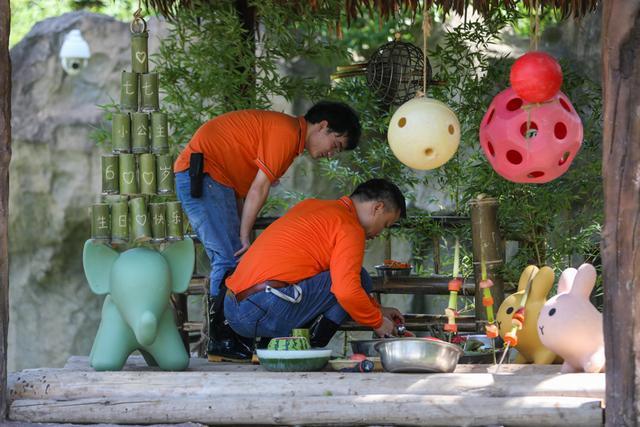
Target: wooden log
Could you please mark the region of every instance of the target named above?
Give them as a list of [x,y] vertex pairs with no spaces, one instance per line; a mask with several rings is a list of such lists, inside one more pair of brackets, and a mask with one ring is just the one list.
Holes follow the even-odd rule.
[[[267,372],[261,365],[229,363],[209,363],[206,358],[191,358],[187,371],[206,372]],[[507,364],[503,364],[500,368],[499,374],[538,375],[551,375],[560,373],[560,365]],[[71,356],[65,365],[64,370],[96,372],[89,365],[88,356]],[[458,364],[454,373],[495,373],[495,365],[483,364]],[[149,367],[141,356],[134,355],[129,357],[122,371],[159,371],[158,368]],[[44,374],[49,371],[56,371],[59,369],[39,369],[38,371]],[[332,372],[334,371],[328,366],[325,371]]]
[[[405,314],[405,325],[408,330],[413,331],[430,331],[432,326],[437,325],[442,325],[447,322],[447,317],[444,315],[432,314]],[[476,322],[473,316],[462,315],[456,318],[456,323],[460,332],[476,332]],[[371,331],[370,327],[363,326],[353,321],[345,321],[340,328],[341,330],[356,331]]]
[[7,409],[6,391],[7,383],[7,340],[9,316],[9,303],[8,299],[9,285],[8,229],[8,221],[9,171],[9,165],[11,157],[11,64],[9,52],[10,18],[11,14],[9,0],[0,0],[0,331],[0,421],[6,419]]
[[26,399],[52,399],[63,400],[93,397],[125,398],[146,397],[158,399],[169,398],[215,398],[220,395],[235,396],[240,399],[250,396],[278,396],[290,398],[321,396],[395,394],[481,396],[490,397],[549,396],[583,397],[603,399],[605,394],[605,375],[599,374],[532,375],[527,376],[509,375],[496,375],[487,373],[443,374],[400,374],[374,373],[362,374],[331,372],[280,373],[270,372],[79,372],[64,370],[29,370],[9,375],[9,396],[12,401]]
[[640,418],[640,408],[637,403],[640,396],[640,317],[637,310],[640,305],[640,206],[640,122],[638,114],[640,110],[640,1],[608,0],[603,3],[602,60],[603,68],[604,118],[603,141],[603,166],[605,221],[603,233],[602,251],[604,288],[604,329],[607,376],[607,397],[606,426],[637,425]]
[[401,395],[403,394],[386,394],[350,396],[327,396],[295,398],[265,395],[258,397],[219,396],[215,398],[201,399],[192,397],[159,399],[151,398],[118,399],[106,398],[90,398],[64,401],[48,400],[16,400],[10,407],[10,419],[20,421],[94,423],[99,422],[122,423],[162,423],[191,421],[212,425],[218,424],[305,425],[313,424],[336,425],[370,425],[375,424],[449,426],[485,425],[568,426],[598,426],[602,424],[603,411],[599,400],[570,397],[523,397],[505,398]]
[[[432,276],[426,277],[414,276],[387,278],[383,278],[377,277],[373,278],[373,288],[374,292],[398,294],[408,293],[412,294],[449,295],[448,284],[451,277],[443,275],[441,276]],[[474,295],[475,289],[475,283],[472,281],[465,281],[462,288],[461,295]]]

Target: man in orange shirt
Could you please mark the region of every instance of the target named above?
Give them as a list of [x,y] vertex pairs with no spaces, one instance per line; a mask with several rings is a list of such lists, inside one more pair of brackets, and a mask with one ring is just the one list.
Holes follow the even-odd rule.
[[362,266],[366,239],[373,239],[384,229],[406,215],[405,199],[398,187],[383,179],[373,179],[358,186],[351,196],[333,200],[310,199],[300,202],[263,232],[244,255],[235,271],[226,281],[228,290],[224,305],[225,317],[235,331],[245,337],[265,337],[288,336],[293,328],[307,327],[316,320],[311,330],[311,346],[325,346],[345,319],[349,316],[361,325],[371,327],[378,336],[393,335],[395,331],[395,321],[405,321],[397,309],[380,307],[371,296],[371,279]]
[[344,150],[351,150],[357,146],[360,135],[360,124],[356,113],[347,104],[323,101],[316,104],[301,118],[270,111],[248,110],[226,113],[211,120],[200,127],[175,162],[176,192],[193,228],[203,245],[211,262],[209,311],[210,317],[210,339],[208,349],[210,359],[249,360],[252,354],[251,346],[237,339],[222,317],[222,298],[216,299],[219,287],[226,273],[236,266],[238,258],[249,246],[250,234],[257,216],[265,202],[271,185],[277,183],[296,157],[306,149],[312,158],[329,157]]

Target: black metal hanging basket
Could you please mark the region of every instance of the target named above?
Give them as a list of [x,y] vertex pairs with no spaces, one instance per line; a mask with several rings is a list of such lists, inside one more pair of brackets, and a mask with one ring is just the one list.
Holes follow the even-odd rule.
[[427,82],[431,81],[432,75],[432,70],[428,59],[424,58],[423,53],[420,48],[410,43],[395,40],[378,48],[370,58],[366,68],[367,84],[380,100],[387,104],[394,105],[399,105],[413,98],[419,90],[423,90],[423,69],[424,59],[426,59],[427,73]]

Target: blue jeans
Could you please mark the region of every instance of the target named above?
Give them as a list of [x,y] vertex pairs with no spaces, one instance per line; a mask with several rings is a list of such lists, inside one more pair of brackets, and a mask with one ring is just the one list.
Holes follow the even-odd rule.
[[[331,277],[329,271],[325,271],[302,281],[298,283],[302,290],[302,298],[300,302],[294,303],[282,299],[271,293],[260,291],[238,303],[231,291],[227,293],[224,305],[225,318],[236,333],[246,337],[276,337],[289,336],[294,328],[308,327],[311,322],[321,314],[336,324],[341,324],[348,318],[348,314],[340,305],[330,290],[331,286]],[[368,273],[362,268],[361,273],[361,284],[367,293],[372,293],[372,281]],[[294,290],[292,286],[277,289],[290,297],[294,297]]]
[[176,193],[189,220],[194,231],[202,243],[211,263],[210,282],[210,294],[215,297],[218,293],[219,286],[226,272],[236,267],[238,260],[233,254],[241,247],[239,236],[240,228],[240,220],[238,214],[235,193],[233,189],[222,185],[214,180],[208,175],[204,174],[202,197],[193,199],[190,194],[190,178],[187,170],[176,174]]

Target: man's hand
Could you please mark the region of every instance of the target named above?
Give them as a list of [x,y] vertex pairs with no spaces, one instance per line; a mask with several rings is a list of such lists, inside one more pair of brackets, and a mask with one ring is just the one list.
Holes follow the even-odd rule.
[[391,336],[395,334],[395,326],[392,320],[391,320],[387,317],[383,317],[383,324],[378,328],[374,329],[374,332],[380,337]]
[[396,324],[400,323],[404,325],[405,321],[404,317],[398,309],[391,307],[381,307],[382,315],[387,318],[390,319]]
[[242,245],[240,249],[236,252],[234,254],[236,257],[241,255],[247,251],[250,245],[251,244],[250,239],[247,235],[247,237],[240,236],[241,245]]

